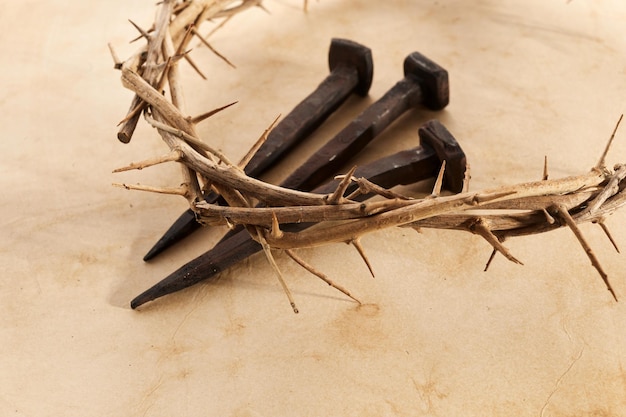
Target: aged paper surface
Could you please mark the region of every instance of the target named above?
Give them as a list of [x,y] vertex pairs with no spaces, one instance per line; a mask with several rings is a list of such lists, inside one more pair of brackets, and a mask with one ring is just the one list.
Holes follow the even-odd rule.
[[[295,316],[264,257],[258,255],[215,279],[132,311],[128,300],[216,243],[223,231],[205,230],[149,264],[140,258],[187,205],[181,198],[126,191],[111,186],[112,181],[176,186],[181,177],[175,165],[113,175],[112,169],[167,151],[155,133],[142,122],[130,144],[124,146],[115,139],[116,123],[124,116],[133,95],[122,88],[106,47],[110,41],[123,59],[139,46],[127,42],[136,35],[127,18],[149,28],[155,12],[154,3],[118,1],[87,3],[56,1],[5,2],[2,14],[0,115],[3,133],[0,256],[3,285],[0,294],[0,414],[8,416],[512,416],[626,416],[626,279],[624,255],[616,254],[598,226],[584,225],[583,230],[611,279],[620,301],[615,303],[568,229],[506,242],[523,267],[497,257],[487,273],[482,271],[491,249],[481,238],[458,232],[389,230],[362,239],[377,276],[373,280],[355,251],[344,244],[300,251],[301,255],[366,303],[361,308],[282,257],[277,258],[301,311]],[[442,112],[413,111],[394,124],[356,159],[357,164],[418,144],[417,127],[431,118],[439,118],[459,140],[471,162],[473,190],[541,178],[544,155],[548,157],[551,178],[584,173],[596,163],[619,115],[625,111],[626,83],[626,5],[620,1],[354,1],[322,0],[310,3],[307,15],[296,0],[265,1],[269,14],[254,8],[237,17],[211,38],[212,44],[238,67],[234,70],[198,43],[191,54],[208,77],[205,82],[183,63],[188,112],[192,116],[237,100],[239,104],[200,125],[202,137],[237,160],[277,115],[285,114],[327,75],[326,52],[332,36],[351,39],[371,47],[376,71],[369,98],[351,100],[267,179],[276,182],[402,77],[402,60],[411,52],[420,51],[450,71],[452,103]],[[619,245],[626,247],[626,212],[619,212],[606,221]],[[626,163],[626,133],[621,129],[608,161]]]

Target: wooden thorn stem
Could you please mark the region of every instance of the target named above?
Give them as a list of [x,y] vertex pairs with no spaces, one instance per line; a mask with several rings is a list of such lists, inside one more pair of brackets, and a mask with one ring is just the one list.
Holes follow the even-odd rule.
[[516,264],[523,265],[523,263],[513,256],[509,250],[501,243],[497,236],[495,236],[482,218],[478,218],[476,222],[471,228],[472,232],[477,234],[484,238],[493,248],[505,256],[509,260]]
[[164,163],[171,162],[176,162],[180,161],[182,157],[182,153],[178,150],[173,150],[173,151],[164,156],[149,159],[139,162],[130,164],[124,167],[118,168],[112,171],[114,173],[118,173],[133,170],[141,170],[145,168]]
[[466,164],[466,169],[464,175],[462,190],[461,192],[464,193],[468,193],[469,191],[470,182],[471,178],[470,167],[469,163]]
[[114,69],[121,69],[123,63],[119,58],[112,44],[108,42],[108,47],[112,58],[114,62]]
[[143,37],[147,40],[150,41],[151,38],[149,33],[142,28],[140,26],[130,19],[127,20],[131,23],[131,24],[140,34]]
[[174,188],[150,186],[137,184],[133,185],[134,184],[118,183],[113,183],[113,186],[124,188],[128,190],[133,190],[150,192],[163,194],[184,196],[188,196],[188,188],[184,186],[182,187],[174,187]]
[[547,210],[548,209],[542,208],[542,213],[543,213],[545,217],[547,222],[550,224],[554,224],[555,223],[555,219],[551,216]]
[[617,244],[605,223],[603,218],[602,218],[597,222],[613,246],[617,253],[620,253],[620,250]]
[[596,163],[596,168],[601,169],[605,167],[605,160],[614,139],[619,126],[623,118],[623,114],[621,114],[616,124],[609,140],[604,151],[603,152],[597,164]]
[[620,164],[616,166],[616,170],[611,177],[600,193],[599,193],[588,203],[587,207],[584,211],[589,213],[592,215],[597,212],[607,199],[613,196],[619,191],[621,182],[626,176],[626,165]]
[[178,61],[175,57],[177,55],[174,49],[173,41],[168,30],[165,36],[163,44],[163,53],[166,58],[166,66],[157,89],[159,91],[163,90],[166,79],[169,85],[170,95],[172,103],[181,113],[185,114],[185,103],[182,85],[180,82],[180,75]]
[[388,199],[411,200],[411,198],[392,191],[388,189],[381,187],[377,184],[373,183],[365,178],[358,178],[356,181],[358,185],[358,189],[345,198],[348,200],[351,200],[359,195],[363,195],[373,193],[380,196]]
[[198,74],[202,79],[207,80],[207,78],[200,69],[197,65],[188,54],[185,54],[184,57],[185,59]]
[[175,54],[177,55],[181,55],[186,48],[192,38],[195,25],[191,24],[186,30],[186,31],[181,40],[176,50]]
[[257,227],[256,231],[258,240],[262,247],[266,257],[271,266],[275,273],[289,301],[293,311],[297,315],[299,312],[292,295],[284,280],[282,273],[280,269],[276,263],[271,251],[271,249],[264,238],[262,232]]
[[274,127],[280,118],[280,113],[269,126],[265,130],[257,140],[255,143],[248,151],[240,161],[238,165],[240,169],[244,169],[245,167],[260,148],[266,141],[271,131]]
[[353,179],[353,175],[356,170],[356,166],[353,166],[349,172],[345,175],[344,175],[339,184],[333,193],[329,197],[327,201],[328,204],[334,205],[342,203],[344,200],[344,194],[346,190],[352,181]]
[[190,123],[197,124],[202,121],[228,108],[238,103],[238,101],[235,101],[228,104],[218,108],[212,110],[202,114],[194,117],[190,119]]
[[493,248],[489,258],[488,257],[488,261],[487,261],[483,271],[486,272],[491,264],[496,255],[498,251],[494,248]]
[[371,264],[362,245],[359,238],[358,240],[358,238],[353,240],[349,242],[354,246],[361,257],[365,263],[372,277],[375,277],[375,275]]
[[297,255],[294,250],[286,250],[285,252],[288,256],[302,267],[325,282],[325,283],[339,291],[359,304],[361,304],[361,301],[354,297],[348,290],[332,281],[324,274],[308,263],[303,259]]
[[441,192],[446,165],[446,161],[444,160],[441,165],[441,167],[438,173],[431,195],[433,197],[438,197],[441,193]]
[[209,38],[220,29],[226,25],[233,17],[235,15],[230,15],[228,16],[227,16],[214,28],[205,36],[205,40]]
[[230,166],[233,165],[227,156],[220,151],[210,146],[204,142],[197,138],[187,133],[182,130],[173,128],[166,124],[157,121],[147,115],[146,119],[152,126],[156,128],[167,132],[182,139],[195,146],[209,152],[214,155],[221,161]]
[[587,242],[578,226],[565,207],[558,205],[556,208],[561,218],[565,221],[567,225],[574,234],[583,248],[591,262],[593,267],[597,270],[606,286],[608,290],[616,301],[618,301],[617,297],[608,279],[608,275],[606,274],[592,249]]
[[277,218],[275,214],[276,213],[273,213],[272,218],[272,225],[271,230],[270,232],[273,238],[278,239],[282,237],[283,233],[280,229],[280,226]]
[[236,69],[236,66],[222,54],[217,51],[195,28],[194,27],[193,32],[193,34],[197,36],[204,45],[211,50],[214,54],[228,65],[235,69]]

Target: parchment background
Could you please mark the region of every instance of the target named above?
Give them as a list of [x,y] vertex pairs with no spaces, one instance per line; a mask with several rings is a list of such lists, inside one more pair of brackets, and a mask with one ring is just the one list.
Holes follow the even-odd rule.
[[[0,155],[0,272],[0,413],[12,416],[626,416],[626,312],[623,301],[615,304],[572,234],[566,230],[510,241],[507,245],[526,266],[517,266],[498,256],[487,273],[481,272],[491,249],[479,237],[456,232],[389,230],[363,238],[377,275],[373,280],[355,252],[344,244],[301,251],[303,256],[368,304],[360,308],[280,256],[279,260],[301,312],[295,316],[264,258],[256,257],[213,280],[133,311],[128,300],[211,246],[220,236],[220,230],[204,231],[150,264],[140,258],[187,204],[183,199],[122,190],[110,185],[118,181],[177,186],[180,173],[175,165],[116,175],[111,169],[166,152],[157,135],[142,123],[128,146],[116,140],[116,123],[124,116],[133,95],[122,88],[106,47],[110,41],[124,58],[139,46],[127,44],[135,34],[127,18],[149,28],[156,10],[152,1],[73,2],[60,0],[4,2],[0,19],[0,116],[3,146]],[[326,54],[331,37],[347,37],[372,48],[376,71],[369,99],[352,100],[267,179],[275,182],[402,77],[402,59],[416,49],[447,68],[451,78],[451,103],[443,113],[410,112],[373,143],[357,161],[365,161],[417,144],[417,126],[437,116],[460,141],[472,166],[472,190],[540,178],[544,155],[548,156],[552,178],[586,172],[596,162],[620,114],[626,110],[626,5],[621,1],[548,0],[414,1],[319,0],[304,14],[296,0],[266,0],[270,15],[257,8],[237,17],[212,38],[212,44],[238,66],[230,68],[197,43],[192,56],[210,78],[204,82],[183,64],[188,112],[195,115],[238,99],[239,104],[200,125],[203,137],[237,160],[278,114],[285,114],[327,75]],[[625,257],[615,253],[597,225],[582,226],[619,295],[626,301]],[[626,248],[626,213],[620,211],[607,222],[619,244]],[[612,162],[626,162],[626,135],[622,127],[608,159]]]

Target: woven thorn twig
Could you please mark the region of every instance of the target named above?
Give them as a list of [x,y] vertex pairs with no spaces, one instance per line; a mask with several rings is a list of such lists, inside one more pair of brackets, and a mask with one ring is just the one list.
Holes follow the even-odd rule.
[[[334,193],[323,195],[286,189],[246,176],[239,164],[233,164],[225,155],[202,140],[197,133],[196,124],[223,108],[193,117],[185,114],[178,67],[181,55],[187,57],[188,44],[193,36],[200,36],[199,27],[207,20],[222,19],[226,21],[247,8],[261,5],[260,1],[192,0],[177,2],[164,0],[153,28],[140,31],[147,44],[123,63],[111,48],[116,68],[121,70],[123,85],[135,93],[130,112],[123,121],[119,139],[127,143],[140,115],[157,131],[170,150],[166,155],[131,164],[115,171],[144,168],[162,163],[177,162],[182,165],[183,183],[177,188],[121,185],[127,188],[184,196],[202,224],[243,225],[262,246],[282,285],[294,311],[299,311],[273,258],[272,250],[283,249],[299,264],[353,299],[349,292],[335,284],[296,255],[294,249],[338,242],[352,243],[372,270],[359,240],[364,234],[389,227],[436,228],[462,230],[482,236],[492,247],[494,254],[499,252],[512,262],[522,264],[502,243],[508,238],[545,232],[564,226],[571,229],[615,301],[617,296],[597,257],[583,236],[579,224],[587,222],[599,224],[616,247],[605,223],[607,217],[626,204],[626,165],[618,164],[612,170],[606,167],[605,161],[615,130],[598,164],[585,174],[558,179],[548,179],[547,162],[541,180],[483,191],[441,196],[439,182],[431,196],[423,199],[405,198],[348,173]],[[376,192],[382,198],[376,201],[363,203],[354,201],[355,195],[343,196],[347,187],[352,181],[360,185],[356,193]],[[317,223],[316,227],[294,233],[281,230],[281,225],[304,221]],[[205,203],[202,197],[207,190],[217,191],[228,203],[227,207]],[[161,93],[167,87],[169,99]],[[257,207],[262,202],[265,208]]]

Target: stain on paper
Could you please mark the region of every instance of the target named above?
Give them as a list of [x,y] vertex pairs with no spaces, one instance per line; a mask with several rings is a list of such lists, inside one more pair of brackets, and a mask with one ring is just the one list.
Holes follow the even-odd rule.
[[345,310],[331,325],[333,336],[340,344],[360,350],[372,350],[385,347],[388,338],[383,321],[380,307],[376,304],[364,304]]

